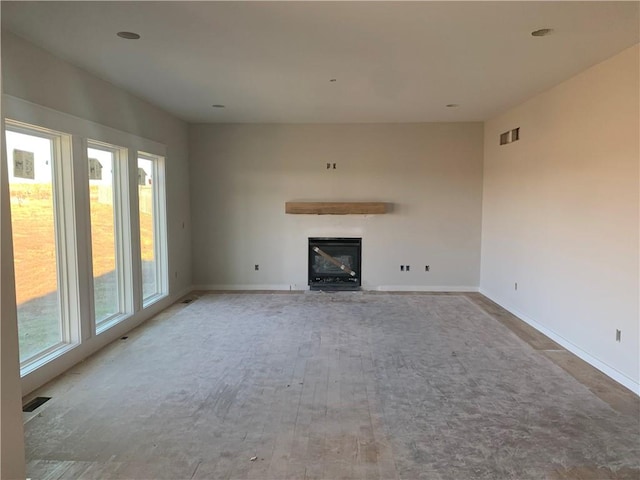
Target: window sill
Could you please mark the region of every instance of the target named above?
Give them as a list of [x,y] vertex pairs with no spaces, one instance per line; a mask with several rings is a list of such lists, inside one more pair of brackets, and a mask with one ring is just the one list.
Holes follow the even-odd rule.
[[109,319],[103,321],[96,325],[96,336],[106,331],[125,320],[132,316],[129,314],[120,314],[109,318]]
[[21,363],[20,370],[20,376],[23,377],[27,375],[53,360],[65,354],[81,344],[77,342],[75,343],[62,343],[52,347],[37,355]]
[[144,299],[143,300],[143,309],[145,309],[153,305],[163,299],[167,298],[169,294],[165,293],[159,293],[154,295],[153,295]]

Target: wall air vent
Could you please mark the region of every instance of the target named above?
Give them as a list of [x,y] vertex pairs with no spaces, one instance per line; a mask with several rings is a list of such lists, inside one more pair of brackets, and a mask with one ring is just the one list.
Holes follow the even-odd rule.
[[500,135],[499,145],[505,145],[519,140],[520,138],[519,132],[520,128],[518,127],[516,128],[501,134]]

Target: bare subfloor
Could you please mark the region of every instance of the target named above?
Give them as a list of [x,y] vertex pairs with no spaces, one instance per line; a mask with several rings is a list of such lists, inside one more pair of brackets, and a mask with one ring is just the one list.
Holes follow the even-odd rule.
[[28,474],[33,479],[83,478],[104,479],[221,479],[238,478],[271,479],[339,478],[370,479],[603,479],[640,477],[640,411],[638,398],[479,294],[393,294],[314,292],[303,294],[200,294],[191,304],[174,306],[28,397],[39,395],[54,397],[25,420]]

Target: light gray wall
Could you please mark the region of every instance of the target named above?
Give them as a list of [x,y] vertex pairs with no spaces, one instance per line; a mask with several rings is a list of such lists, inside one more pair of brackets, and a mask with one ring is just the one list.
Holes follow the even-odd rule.
[[[482,190],[483,127],[481,123],[439,123],[434,124],[348,124],[276,125],[272,124],[194,125],[190,127],[191,200],[193,224],[193,260],[194,284],[201,287],[305,289],[307,285],[307,238],[313,236],[363,236],[362,286],[369,289],[437,290],[442,289],[478,289]],[[321,201],[380,201],[393,203],[393,212],[382,215],[284,215],[284,202],[296,200]],[[400,264],[411,265],[411,272],[403,273],[398,269]],[[326,170],[326,162],[337,164],[337,169]],[[430,265],[432,271],[425,273],[424,265]],[[254,264],[261,265],[257,273]]]
[[43,106],[88,120],[167,145],[166,177],[168,241],[169,249],[169,286],[172,293],[184,290],[191,285],[189,178],[188,173],[188,135],[187,124],[164,111],[62,60],[7,31],[2,31],[2,64],[4,93]]
[[[640,363],[639,336],[639,166],[640,150],[639,46],[635,46],[551,89],[485,124],[485,153],[481,291],[628,387],[638,391]],[[498,145],[499,134],[518,126],[522,140],[503,146]],[[615,342],[615,329],[622,330],[622,342]]]

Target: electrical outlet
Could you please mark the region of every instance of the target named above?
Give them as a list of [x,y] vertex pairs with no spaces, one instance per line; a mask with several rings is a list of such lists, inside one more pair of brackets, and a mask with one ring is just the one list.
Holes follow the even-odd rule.
[[518,288],[518,284],[519,283],[515,282],[514,287],[514,288],[517,292]]
[[616,337],[615,337],[617,342],[621,342],[621,331],[622,330],[616,329]]
[[256,263],[254,267],[255,271],[259,271],[259,265],[257,264]]
[[332,165],[334,170],[335,168],[336,170],[336,163],[334,163]]
[[401,271],[405,271],[405,267],[404,265],[400,265],[400,269]]
[[428,272],[430,271],[430,266],[428,265],[425,266],[425,271]]
[[410,271],[410,265],[406,265],[406,270],[407,272]]

